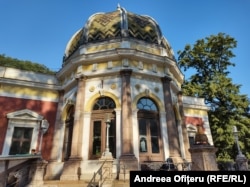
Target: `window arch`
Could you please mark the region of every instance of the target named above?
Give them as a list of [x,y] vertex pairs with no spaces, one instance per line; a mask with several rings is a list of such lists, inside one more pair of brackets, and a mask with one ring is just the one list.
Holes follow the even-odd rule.
[[154,111],[158,111],[158,107],[156,106],[155,102],[148,98],[143,97],[143,98],[140,99],[137,104],[137,108],[143,110]]
[[108,136],[109,144],[109,149],[112,154],[112,155],[115,159],[116,153],[116,137],[115,114],[114,110],[116,107],[115,103],[111,98],[107,97],[99,97],[95,102],[93,106],[92,111],[90,129],[90,135],[89,154],[89,158],[92,159],[96,159],[100,158],[106,147],[106,139],[107,121],[109,117],[109,126],[110,124],[109,131],[109,138]]
[[137,103],[138,115],[139,140],[139,154],[140,160],[141,162],[146,161],[158,161],[163,160],[163,154],[161,149],[162,142],[160,133],[159,114],[158,108],[155,102],[151,99],[147,97],[143,97],[139,99]]
[[93,108],[93,110],[100,110],[109,109],[113,109],[115,108],[115,104],[113,100],[111,98],[107,97],[102,97],[98,99],[97,100],[94,105]]

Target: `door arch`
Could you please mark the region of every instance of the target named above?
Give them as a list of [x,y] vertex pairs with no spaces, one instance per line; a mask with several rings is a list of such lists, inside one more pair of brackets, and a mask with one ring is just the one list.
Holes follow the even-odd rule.
[[161,134],[159,119],[159,111],[157,106],[155,102],[149,98],[147,97],[142,97],[142,98],[138,100],[137,105],[138,112],[137,119],[138,117],[139,147],[139,156],[140,162],[149,161],[163,161],[164,159]]
[[105,151],[106,145],[106,138],[107,122],[108,118],[110,120],[109,135],[108,139],[109,141],[109,149],[115,159],[116,155],[116,122],[116,116],[114,110],[116,107],[115,103],[111,98],[107,97],[99,97],[95,102],[92,109],[90,126],[90,130],[89,159],[99,159],[104,151]]

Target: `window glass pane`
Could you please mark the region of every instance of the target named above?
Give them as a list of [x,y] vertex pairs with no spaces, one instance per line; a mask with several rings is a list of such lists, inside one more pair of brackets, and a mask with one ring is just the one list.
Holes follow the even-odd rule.
[[32,142],[28,141],[24,141],[26,142],[23,142],[21,147],[20,154],[28,154],[30,149],[30,143]]
[[116,153],[115,144],[116,146],[115,141],[116,141],[115,132],[115,121],[113,120],[112,119],[110,124],[109,131],[109,147],[110,151],[115,158]]
[[14,155],[19,153],[20,145],[21,144],[17,141],[13,141],[10,149],[9,155]]
[[142,119],[140,119],[139,122],[139,135],[141,136],[142,135],[146,136],[147,132],[146,131],[146,120]]
[[140,140],[140,152],[147,152],[147,142],[146,137],[141,137]]
[[138,110],[139,109],[151,111],[158,111],[156,104],[150,99],[148,98],[142,98],[138,101],[137,106]]
[[139,131],[140,143],[139,141],[140,145],[139,145],[140,147],[140,152],[147,152],[147,131],[146,120],[144,119],[140,119],[139,122]]
[[101,97],[103,98],[99,98],[94,105],[93,110],[97,110],[108,109],[114,109],[116,107],[114,102],[111,98],[105,97]]
[[151,137],[151,142],[152,146],[151,144],[152,148],[152,153],[159,153],[160,151],[159,150],[158,137]]
[[151,136],[158,136],[158,128],[157,124],[155,120],[150,120],[150,130]]
[[22,137],[23,133],[23,129],[20,127],[15,127],[14,129],[13,138],[18,138],[18,139]]
[[158,136],[158,128],[157,124],[155,120],[150,120],[150,129],[151,139],[152,149],[152,153],[159,153],[159,149],[158,138],[159,134]]
[[32,137],[33,128],[15,127],[14,130],[13,134],[12,141],[9,154],[11,155],[20,154],[28,154],[30,152],[30,148]]
[[31,128],[25,128],[24,131],[24,138],[27,139],[31,140],[32,134],[33,129]]
[[92,150],[93,155],[95,155],[100,156],[101,154],[101,121],[96,121],[94,122],[93,135],[93,152]]

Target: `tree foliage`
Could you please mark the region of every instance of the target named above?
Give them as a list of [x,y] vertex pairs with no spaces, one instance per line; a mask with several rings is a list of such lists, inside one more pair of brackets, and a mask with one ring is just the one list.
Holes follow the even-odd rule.
[[22,70],[31,71],[39,73],[51,74],[55,74],[55,72],[50,70],[50,69],[43,65],[38,63],[36,63],[29,61],[25,61],[10,57],[8,57],[3,54],[1,55],[0,53],[0,66],[15,68]]
[[239,132],[239,142],[241,150],[246,157],[250,158],[250,116],[249,109],[250,103],[249,98],[245,95],[240,94],[240,89],[241,85],[235,84],[229,76],[230,74],[228,67],[236,65],[231,60],[234,56],[233,49],[237,47],[237,41],[232,37],[223,33],[219,33],[216,35],[212,35],[203,39],[199,39],[192,47],[190,44],[186,45],[183,51],[178,51],[178,64],[183,71],[193,70],[197,71],[189,79],[184,81],[182,87],[184,95],[202,97],[204,98],[207,105],[211,108],[208,113],[211,130],[215,147],[218,147],[217,156],[217,160],[234,160],[238,152],[235,146],[235,140],[232,132],[233,126],[236,126]]

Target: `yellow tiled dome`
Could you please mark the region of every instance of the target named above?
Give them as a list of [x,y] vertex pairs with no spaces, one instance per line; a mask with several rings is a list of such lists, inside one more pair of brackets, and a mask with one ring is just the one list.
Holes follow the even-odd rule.
[[162,34],[160,29],[156,21],[151,17],[145,15],[141,15],[135,14],[131,12],[127,12],[125,9],[118,6],[117,10],[112,12],[104,13],[97,13],[90,16],[84,27],[77,31],[72,37],[68,43],[65,52],[65,59],[74,53],[79,47],[83,45],[111,40],[127,38],[134,39],[146,42],[150,44],[154,44],[161,45],[166,48],[165,44],[162,40]]

